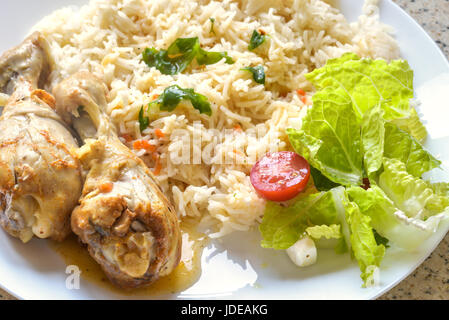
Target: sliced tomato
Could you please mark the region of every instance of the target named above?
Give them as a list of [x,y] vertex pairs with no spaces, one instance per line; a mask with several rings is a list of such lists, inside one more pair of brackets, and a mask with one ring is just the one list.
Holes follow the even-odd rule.
[[307,161],[301,156],[294,152],[286,151],[269,153],[259,160],[253,167],[250,174],[251,183],[260,196],[268,200],[275,201],[286,201],[293,198],[306,188],[310,175],[310,167]]

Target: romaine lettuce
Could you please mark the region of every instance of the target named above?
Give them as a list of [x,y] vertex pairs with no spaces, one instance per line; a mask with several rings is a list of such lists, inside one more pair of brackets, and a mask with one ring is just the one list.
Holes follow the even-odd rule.
[[382,164],[384,150],[385,130],[385,122],[383,118],[384,111],[377,105],[366,112],[363,116],[361,128],[361,135],[363,150],[364,167],[368,177],[370,177],[381,168]]
[[268,202],[266,206],[264,216],[259,228],[263,238],[261,246],[265,248],[283,249],[287,249],[303,236],[307,228],[314,225],[333,224],[339,224],[334,198],[331,192],[322,192],[298,197],[292,205],[285,207],[273,202]]
[[385,134],[384,157],[401,160],[406,166],[408,172],[416,177],[421,177],[423,173],[440,166],[441,162],[434,157],[419,144],[420,143],[408,133],[399,128],[395,124],[386,122],[385,125]]
[[361,212],[371,218],[371,224],[376,231],[382,236],[386,238],[393,244],[404,249],[413,250],[420,246],[424,241],[434,233],[441,220],[447,217],[447,212],[443,211],[439,214],[432,216],[425,221],[421,219],[408,217],[400,210],[396,206],[378,186],[373,186],[369,189],[365,190],[359,187],[354,187],[347,189],[350,200],[354,201],[359,207]]
[[406,169],[406,165],[397,159],[392,159],[384,158],[384,170],[379,177],[379,186],[394,203],[398,209],[405,213],[407,217],[425,219],[439,212],[443,211],[446,207],[439,207],[436,205],[444,206],[444,204],[431,188],[428,183],[408,173]]
[[340,239],[336,244],[336,252],[342,252],[349,249],[357,261],[362,272],[361,277],[364,282],[364,286],[369,286],[373,284],[375,274],[385,252],[385,246],[377,244],[372,226],[370,217],[362,214],[355,203],[350,202],[344,188],[340,186],[327,192],[322,192],[298,197],[291,206],[285,207],[271,202],[267,204],[262,222],[259,227],[263,238],[261,245],[266,248],[287,249],[306,234],[315,239],[329,238]]
[[296,152],[304,156],[312,166],[321,171],[321,173],[334,182],[344,185],[360,185],[362,181],[362,161],[360,128],[355,114],[352,108],[352,104],[350,99],[342,89],[333,90],[328,87],[316,93],[313,98],[313,107],[308,110],[307,114],[304,118],[301,130],[289,128],[287,131],[290,141]]
[[306,232],[309,236],[315,240],[322,239],[320,238],[331,239],[338,239],[342,237],[339,224],[333,224],[329,225],[318,225],[306,228]]
[[314,71],[306,75],[306,78],[315,85],[318,90],[329,88],[333,90],[342,89],[349,95],[352,100],[354,109],[360,120],[363,117],[364,113],[379,103],[385,111],[384,117],[388,120],[399,118],[409,117],[410,111],[410,99],[413,98],[413,72],[406,61],[402,60],[395,60],[388,63],[384,60],[360,59],[355,53],[348,53],[339,58],[329,60],[325,66]]
[[361,213],[357,205],[351,201],[346,204],[347,220],[350,227],[352,252],[359,265],[361,272],[361,277],[364,282],[363,287],[370,287],[377,284],[376,274],[385,253],[385,248],[383,244],[378,245],[376,241],[371,223],[371,218],[368,216]]
[[410,114],[408,117],[395,119],[391,120],[392,123],[397,125],[401,129],[409,133],[413,137],[420,143],[423,144],[427,136],[427,131],[420,119],[417,112],[414,108],[410,108]]

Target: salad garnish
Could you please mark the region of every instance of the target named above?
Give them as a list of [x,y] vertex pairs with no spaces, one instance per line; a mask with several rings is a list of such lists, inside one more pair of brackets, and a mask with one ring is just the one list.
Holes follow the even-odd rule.
[[334,246],[337,252],[349,251],[359,265],[364,286],[374,286],[378,281],[379,267],[387,247],[394,246],[409,250],[415,249],[435,232],[441,220],[449,217],[449,184],[444,182],[435,184],[423,179],[422,174],[440,166],[441,162],[429,153],[421,144],[425,140],[426,131],[410,101],[413,97],[413,72],[405,60],[396,60],[389,63],[383,60],[362,59],[350,52],[337,59],[329,60],[326,65],[306,75],[318,91],[312,97],[313,105],[309,108],[300,128],[288,128],[287,133],[292,147],[310,163],[313,182],[286,207],[269,201],[260,228],[263,238],[262,247],[286,250],[305,237],[309,237],[319,244],[318,236],[336,239]]

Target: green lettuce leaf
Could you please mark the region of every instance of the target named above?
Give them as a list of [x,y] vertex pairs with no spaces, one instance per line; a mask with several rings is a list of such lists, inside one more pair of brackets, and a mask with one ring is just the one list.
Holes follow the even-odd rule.
[[350,227],[352,252],[359,265],[361,272],[361,277],[364,283],[363,286],[367,288],[376,284],[376,273],[385,253],[385,246],[381,244],[377,244],[372,226],[370,217],[361,213],[357,205],[351,201],[346,204],[347,220]]
[[341,227],[341,232],[343,236],[335,248],[336,253],[343,253],[351,250],[351,232],[350,228],[348,224],[347,213],[347,204],[349,203],[347,195],[344,187],[340,186],[332,189],[329,191],[333,196],[336,209],[337,220]]
[[434,214],[426,208],[428,202],[432,203],[435,195],[434,192],[425,181],[412,175],[407,172],[406,165],[402,162],[396,159],[392,159],[384,158],[384,170],[379,177],[379,185],[388,197],[393,201],[397,208],[403,212],[409,217],[415,217],[426,218]]
[[312,177],[315,188],[320,191],[328,191],[338,186],[340,185],[330,180],[326,177],[317,169],[312,166],[310,166],[310,173]]
[[306,75],[307,79],[314,84],[317,89],[321,90],[325,88],[340,89],[345,90],[352,100],[354,109],[359,119],[361,119],[366,111],[379,104],[385,112],[384,116],[386,120],[408,117],[410,113],[410,99],[413,98],[413,72],[406,61],[402,60],[395,60],[388,63],[384,60],[360,59],[355,53],[348,53],[339,58],[329,60],[325,66],[314,71]]
[[339,210],[336,198],[332,192],[322,192],[318,193],[302,195],[296,199],[293,204],[288,207],[284,207],[276,203],[272,202],[267,203],[262,221],[259,228],[263,238],[261,246],[265,248],[286,249],[291,246],[303,236],[307,228],[319,225],[325,225],[340,224],[341,214],[337,211]]
[[385,122],[383,118],[384,111],[377,105],[366,112],[363,116],[361,130],[364,164],[367,175],[370,177],[381,168],[383,159],[385,134],[385,128],[384,126]]
[[432,188],[432,189],[436,195],[440,196],[449,197],[449,183],[445,182],[441,182],[433,183],[427,182],[429,187]]
[[[424,149],[420,143],[409,133],[403,130],[398,127],[404,119],[398,119],[387,123],[383,118],[383,111],[379,106],[375,106],[364,114],[361,128],[363,152],[365,169],[368,177],[374,178],[374,173],[378,171],[382,167],[383,157],[398,159],[405,163],[407,167],[407,171],[417,177],[420,177],[423,173],[439,166],[440,162]],[[416,129],[415,133],[422,136]],[[419,118],[416,121],[420,123]]]
[[430,213],[434,215],[439,213],[449,207],[449,183],[443,182],[433,183],[426,182],[429,188],[433,189],[434,195],[426,204],[426,209],[430,211]]
[[307,114],[304,118],[301,130],[297,130],[292,128],[287,129],[287,133],[290,141],[296,152],[304,156],[312,166],[319,170],[322,174],[334,182],[344,185],[360,185],[362,181],[363,168],[362,167],[362,160],[360,128],[355,114],[353,110],[351,101],[345,92],[341,89],[333,90],[327,88],[316,93],[313,97],[313,106],[308,110]]
[[338,253],[350,250],[360,266],[364,286],[371,286],[375,279],[375,274],[385,252],[385,246],[377,244],[370,217],[361,213],[357,205],[349,200],[344,187],[339,186],[329,191],[303,195],[299,196],[290,206],[286,207],[268,201],[265,211],[264,216],[259,228],[263,238],[261,244],[263,248],[286,249],[307,234],[319,242],[328,239],[337,239],[338,241],[332,243]]
[[263,238],[261,246],[265,248],[286,249],[293,245],[296,241],[300,239],[308,226],[307,217],[308,209],[314,205],[318,201],[322,198],[323,194],[312,194],[297,200],[294,204],[286,208],[274,202],[268,202],[265,208],[264,216],[259,228]]
[[437,215],[432,216],[425,221],[421,219],[408,217],[400,210],[396,206],[378,186],[373,186],[369,189],[365,190],[359,187],[352,187],[347,190],[350,199],[356,203],[362,213],[370,217],[373,228],[383,237],[387,239],[393,244],[407,250],[414,250],[418,247],[429,237],[435,232],[441,220],[447,218],[448,212],[444,211]]
[[434,157],[419,144],[420,143],[408,133],[399,128],[395,124],[389,123],[385,123],[385,137],[384,156],[388,158],[397,159],[405,163],[408,172],[416,177],[421,177],[423,173],[440,166],[441,162]]
[[[385,247],[381,244],[377,243],[374,231],[371,224],[371,218],[361,213],[356,203],[350,201],[346,189],[342,187],[338,187],[331,190],[334,194],[334,198],[339,199],[336,203],[342,207],[338,212],[343,212],[345,217],[340,217],[340,221],[342,233],[346,241],[340,243],[346,245],[358,263],[361,271],[361,277],[363,281],[363,287],[373,286],[376,282],[376,273],[378,273],[378,268],[383,258],[385,251]],[[340,247],[335,248],[338,254]]]
[[382,236],[374,229],[373,229],[375,240],[376,238],[376,242],[379,246],[381,244],[385,246],[385,248],[387,248],[389,247],[388,242],[390,241],[386,238]]
[[342,235],[340,229],[340,225],[336,224],[333,224],[329,225],[318,225],[306,228],[306,233],[315,240],[322,239],[320,238],[331,239],[338,239],[342,237]]
[[446,183],[440,183],[432,184],[414,176],[408,173],[404,164],[400,160],[384,158],[384,170],[379,177],[379,185],[388,197],[392,200],[396,207],[404,213],[408,217],[421,219],[425,219],[442,212],[449,208],[449,200],[448,187]]
[[420,119],[417,112],[414,108],[410,108],[410,114],[408,117],[395,119],[391,120],[391,122],[400,128],[408,133],[420,143],[423,144],[427,136],[427,131]]
[[341,226],[338,224],[333,224],[329,225],[318,225],[306,228],[306,234],[311,237],[314,241],[317,248],[326,249],[330,249],[334,248],[337,254],[344,253],[348,251],[348,247],[344,238],[341,231]]

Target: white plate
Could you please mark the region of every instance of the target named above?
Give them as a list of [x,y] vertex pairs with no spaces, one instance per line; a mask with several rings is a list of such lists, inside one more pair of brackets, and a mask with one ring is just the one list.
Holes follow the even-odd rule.
[[[231,235],[221,243],[216,243],[206,248],[202,258],[203,272],[198,282],[183,292],[169,296],[160,296],[155,298],[208,298],[243,299],[372,299],[387,291],[413,271],[435,248],[449,229],[449,223],[445,222],[436,234],[417,251],[412,253],[398,252],[389,249],[381,267],[381,284],[378,288],[366,289],[361,288],[360,271],[355,262],[350,260],[349,255],[335,255],[332,250],[320,250],[317,265],[299,270],[289,260],[284,252],[260,249],[258,232]],[[445,168],[449,168],[449,128],[447,124],[447,108],[443,94],[449,91],[449,64],[436,45],[417,23],[391,1],[383,0],[381,7],[381,20],[395,28],[403,56],[415,71],[415,86],[418,97],[423,103],[421,109],[429,134],[427,146],[433,154],[440,155]],[[81,290],[67,290],[65,284],[66,277],[64,260],[49,247],[46,241],[34,240],[25,245],[0,231],[0,285],[16,297],[27,299],[127,299],[131,297],[112,293],[81,278]],[[62,6],[84,4],[86,0],[12,0],[3,2],[0,14],[0,29],[3,30],[0,45],[1,52],[22,41],[29,29],[45,15]],[[344,13],[351,22],[360,14],[362,1],[342,0],[341,6]],[[440,171],[433,174],[432,178],[449,181],[448,174]],[[133,298],[149,298],[143,296]]]

